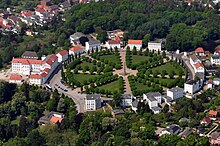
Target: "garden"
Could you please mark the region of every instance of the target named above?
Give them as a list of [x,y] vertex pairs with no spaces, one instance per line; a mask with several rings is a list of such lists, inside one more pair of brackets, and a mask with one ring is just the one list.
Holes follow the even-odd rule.
[[186,79],[187,75],[187,70],[182,67],[181,65],[182,64],[177,62],[177,60],[169,60],[169,58],[166,58],[165,52],[160,53],[158,52],[151,52],[148,50],[146,50],[142,52],[142,50],[138,51],[137,52],[135,48],[131,51],[130,52],[130,48],[127,48],[126,53],[126,61],[127,67],[133,69],[133,70],[137,68],[138,72],[136,76],[129,76],[128,78],[131,88],[132,92],[134,96],[141,95],[144,93],[157,91],[161,92],[165,89],[167,88],[171,88],[176,86],[183,87],[185,79]]
[[108,95],[113,95],[114,93],[118,93],[122,94],[124,91],[124,83],[123,79],[112,73],[115,69],[121,69],[121,59],[119,53],[117,49],[112,50],[112,49],[108,50],[104,50],[97,52],[93,52],[93,51],[88,55],[82,55],[84,56],[79,55],[71,56],[69,60],[65,63],[64,68],[66,68],[62,70],[62,78],[65,82],[68,85],[74,89],[80,86],[81,92],[88,94],[91,93],[98,93]]

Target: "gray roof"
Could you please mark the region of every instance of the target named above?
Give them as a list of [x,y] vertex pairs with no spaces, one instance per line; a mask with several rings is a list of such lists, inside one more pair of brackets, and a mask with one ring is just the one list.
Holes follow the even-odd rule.
[[138,100],[134,100],[132,103],[132,107],[138,107],[138,103],[139,101]]
[[200,79],[204,79],[205,75],[203,72],[197,72],[195,75]]
[[157,106],[150,108],[154,111],[161,111],[161,108]]
[[195,54],[191,54],[193,55],[190,55],[190,57],[194,62],[198,60],[199,60]]
[[89,41],[88,43],[91,45],[94,44],[100,44],[100,41],[93,38],[88,37]]
[[114,110],[111,111],[116,115],[119,114],[124,114],[125,112],[121,109],[116,109]]
[[162,95],[158,92],[150,92],[146,94],[145,94],[150,101],[155,101],[156,100],[155,97],[160,96]]
[[184,92],[184,89],[183,89],[179,87],[176,87],[169,89],[169,91],[174,92]]
[[168,126],[166,126],[168,127],[164,129],[172,134],[176,132],[176,131],[180,129],[179,125],[173,124]]
[[214,81],[220,81],[220,78],[214,78],[213,82]]
[[101,99],[101,95],[99,94],[89,94],[87,95],[86,96],[86,100],[100,100]]
[[75,40],[79,39],[80,37],[87,36],[81,32],[77,32],[73,34],[70,36],[70,37]]
[[36,52],[32,51],[26,51],[20,56],[23,58],[38,58],[38,56]]
[[168,96],[164,95],[163,98],[166,99],[167,102],[171,102],[172,100],[172,98]]
[[211,138],[213,139],[217,139],[220,135],[220,133],[216,131],[212,133],[211,134]]
[[49,122],[52,117],[54,114],[61,115],[63,118],[64,114],[62,113],[52,111],[46,115],[42,117],[37,121],[40,123],[45,123]]
[[213,54],[212,59],[220,59],[220,55],[214,55]]
[[188,84],[192,85],[197,83],[197,81],[195,80],[190,80],[185,83]]
[[191,131],[187,129],[187,130],[184,131],[181,135],[181,136],[185,137],[189,136],[192,132]]
[[130,94],[123,94],[122,97],[124,99],[132,99],[132,95]]

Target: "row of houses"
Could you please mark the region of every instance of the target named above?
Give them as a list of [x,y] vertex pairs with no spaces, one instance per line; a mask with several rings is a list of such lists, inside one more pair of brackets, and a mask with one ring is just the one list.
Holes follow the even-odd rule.
[[[68,59],[68,51],[64,50],[61,51],[55,54],[53,54],[46,56],[42,56],[40,60],[37,59],[36,53],[28,51],[23,54],[20,58],[13,58],[11,62],[12,65],[11,72],[12,73],[10,77],[9,81],[13,83],[20,83],[24,80],[29,79],[29,83],[32,84],[40,85],[45,83],[54,71],[58,66],[59,64]],[[24,76],[24,78],[21,77]]]

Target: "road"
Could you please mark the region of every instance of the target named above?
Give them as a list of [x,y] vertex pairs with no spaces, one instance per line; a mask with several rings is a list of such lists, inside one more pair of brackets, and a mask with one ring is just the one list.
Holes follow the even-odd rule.
[[[53,89],[57,89],[59,93],[63,93],[65,95],[69,97],[75,102],[77,109],[78,113],[83,113],[85,112],[84,103],[84,99],[86,95],[84,94],[77,93],[77,91],[75,91],[62,84],[60,80],[61,76],[61,70],[59,70],[52,78],[49,83],[49,84],[52,88]],[[60,87],[63,89],[67,89],[69,91],[65,92],[65,91],[60,89],[60,88],[57,87],[59,86]],[[58,86],[56,86],[54,85],[57,84]]]
[[216,126],[207,134],[205,135],[208,137],[210,137],[210,134],[217,129],[219,125],[216,123],[214,123],[212,124]]
[[189,74],[188,78],[191,80],[193,80],[195,77],[195,73],[193,67],[191,65],[188,57],[182,56],[183,62],[184,64],[187,68],[189,72]]

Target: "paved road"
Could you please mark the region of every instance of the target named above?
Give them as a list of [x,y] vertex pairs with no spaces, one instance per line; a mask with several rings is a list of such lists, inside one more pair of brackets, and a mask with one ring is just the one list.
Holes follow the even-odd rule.
[[[85,112],[84,103],[84,99],[86,95],[77,93],[78,92],[74,91],[61,83],[60,81],[61,75],[61,71],[58,71],[58,73],[54,75],[52,79],[51,78],[49,85],[53,88],[51,89],[56,89],[60,92],[58,93],[62,93],[67,96],[71,98],[75,103],[76,104],[78,113],[83,113]],[[69,91],[66,92],[63,90],[62,89],[68,89],[67,90]],[[60,87],[63,88],[61,89],[57,87],[59,86]],[[59,85],[57,86],[55,85],[55,84]]]
[[184,64],[187,68],[189,72],[189,74],[188,78],[191,80],[193,80],[195,77],[195,73],[193,68],[190,63],[189,58],[187,57],[182,56],[183,62]]

